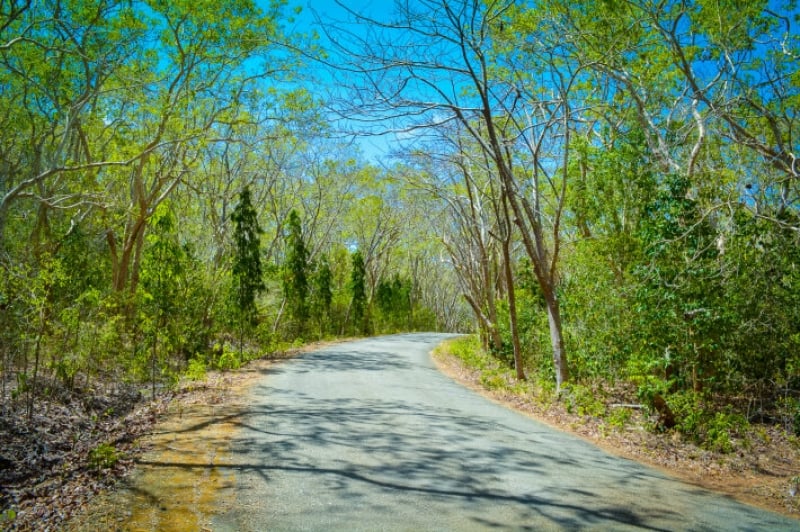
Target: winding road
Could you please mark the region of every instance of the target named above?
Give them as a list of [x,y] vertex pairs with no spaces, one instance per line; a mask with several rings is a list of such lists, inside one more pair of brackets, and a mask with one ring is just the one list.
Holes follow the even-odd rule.
[[230,486],[230,506],[211,518],[213,530],[476,530],[499,529],[528,530],[798,530],[799,522],[676,481],[653,469],[607,454],[590,444],[497,405],[449,380],[436,370],[428,354],[446,335],[417,334],[382,337],[334,345],[273,367],[254,388],[230,448],[235,479]]
[[211,400],[179,412],[152,435],[134,473],[116,491],[98,499],[68,530],[88,531],[127,530],[182,531],[189,530],[237,531],[554,530],[800,530],[800,521],[758,509],[681,482],[638,463],[613,456],[580,439],[547,426],[490,401],[450,380],[436,369],[428,353],[448,335],[434,334],[404,334],[336,344],[279,363],[256,365],[246,385],[225,401]]

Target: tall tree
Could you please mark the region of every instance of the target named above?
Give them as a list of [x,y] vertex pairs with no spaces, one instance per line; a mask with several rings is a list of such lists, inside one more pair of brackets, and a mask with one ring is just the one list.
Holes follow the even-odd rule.
[[352,268],[350,282],[350,290],[352,295],[351,304],[351,321],[358,332],[364,334],[368,333],[368,314],[367,310],[368,302],[366,288],[366,270],[363,256],[359,249],[352,254]]
[[257,312],[255,301],[257,294],[265,289],[261,263],[260,235],[262,231],[257,220],[257,214],[251,202],[251,194],[249,188],[245,187],[240,194],[240,199],[231,216],[234,223],[234,240],[235,246],[232,272],[233,280],[233,294],[235,306],[238,313],[240,336],[240,357],[243,349],[243,339],[246,326],[252,325],[256,318]]
[[72,215],[72,223],[63,230],[70,231],[104,200],[97,179],[101,170],[135,161],[137,154],[108,157],[102,148],[118,130],[112,116],[116,92],[113,82],[133,56],[144,38],[146,27],[137,20],[130,2],[113,1],[59,2],[3,2],[0,24],[0,83],[4,88],[0,95],[0,125],[6,133],[0,141],[0,249],[5,248],[7,219],[10,211],[18,202],[32,202],[37,211],[33,242],[35,246],[48,236],[50,216],[65,210]]
[[289,314],[293,321],[295,334],[302,336],[309,315],[308,302],[309,287],[308,276],[308,253],[303,235],[300,218],[294,209],[290,212],[287,222],[288,227],[286,264],[284,270],[284,296],[287,302]]

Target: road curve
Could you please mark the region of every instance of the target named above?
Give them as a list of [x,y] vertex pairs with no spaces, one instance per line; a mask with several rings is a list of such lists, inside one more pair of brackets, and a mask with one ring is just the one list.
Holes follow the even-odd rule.
[[499,529],[528,530],[798,530],[800,523],[673,480],[653,469],[608,454],[582,440],[553,429],[489,401],[439,374],[428,354],[446,335],[413,334],[375,338],[334,345],[275,366],[252,388],[251,403],[232,442],[234,497],[226,511],[213,517],[213,530],[476,530]]

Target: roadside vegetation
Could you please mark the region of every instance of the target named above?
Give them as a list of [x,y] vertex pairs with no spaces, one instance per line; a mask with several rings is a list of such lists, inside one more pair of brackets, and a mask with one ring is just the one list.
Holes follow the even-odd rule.
[[[454,277],[438,264],[430,202],[398,187],[396,178],[341,142],[323,118],[318,95],[310,93],[299,56],[284,45],[304,43],[303,35],[288,36],[283,28],[294,14],[279,1],[259,7],[251,2],[29,1],[0,2],[0,124],[5,132],[0,145],[0,529],[16,527],[18,512],[58,500],[62,484],[83,477],[90,492],[131,463],[127,453],[183,381],[201,379],[207,372],[235,370],[252,359],[270,356],[315,340],[405,330],[462,329],[470,317],[459,309]],[[48,513],[67,511],[56,505]]]
[[434,359],[445,373],[475,390],[548,424],[584,437],[613,453],[656,466],[698,485],[724,492],[745,501],[795,517],[800,516],[800,439],[789,425],[760,420],[749,421],[722,404],[691,404],[676,408],[677,425],[667,430],[659,424],[660,413],[653,407],[641,402],[634,383],[623,381],[610,382],[595,378],[572,384],[564,388],[560,397],[555,395],[550,380],[533,379],[519,381],[509,366],[483,349],[476,336],[470,335],[443,343],[433,353]]
[[603,401],[609,390],[624,390],[626,401],[656,414],[651,429],[678,433],[703,447],[728,454],[735,452],[737,437],[755,424],[777,427],[791,439],[800,436],[800,184],[796,106],[800,93],[796,6],[776,11],[766,2],[565,2],[447,2],[424,0],[399,6],[392,21],[360,17],[360,23],[381,25],[368,41],[349,31],[333,32],[332,42],[348,69],[343,85],[372,87],[371,98],[359,98],[347,110],[363,117],[371,113],[398,116],[397,125],[425,131],[408,156],[407,182],[443,201],[446,220],[441,241],[472,314],[482,349],[504,367],[482,374],[488,383],[505,379],[494,372],[512,368],[519,387],[536,386],[540,397],[555,397],[571,408],[599,415],[625,416],[625,410],[609,410]]
[[[800,435],[800,173],[798,131],[800,34],[795,3],[719,1],[617,2],[426,0],[395,3],[391,16],[339,7],[340,21],[318,13],[313,31],[299,24],[298,12],[282,1],[10,0],[0,4],[0,231],[0,519],[10,523],[23,497],[52,488],[39,473],[58,470],[77,450],[94,466],[111,468],[125,460],[113,440],[94,439],[103,423],[117,423],[148,400],[156,403],[183,379],[236,368],[250,360],[319,339],[419,330],[475,332],[481,355],[474,345],[461,347],[490,387],[507,387],[616,427],[643,413],[651,433],[676,435],[719,455],[754,454],[753,433],[793,444]],[[351,141],[353,134],[384,136],[394,153],[367,156]]]

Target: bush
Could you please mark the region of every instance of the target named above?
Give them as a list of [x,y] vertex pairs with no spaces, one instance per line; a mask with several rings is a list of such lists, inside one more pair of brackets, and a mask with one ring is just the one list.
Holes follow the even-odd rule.
[[477,335],[469,335],[446,342],[443,346],[443,350],[460,359],[469,366],[478,369],[483,369],[488,363],[488,356],[484,353]]
[[578,384],[570,384],[563,388],[562,393],[568,413],[576,413],[581,416],[602,417],[606,414],[606,407],[604,403],[591,388]]
[[185,374],[187,378],[193,381],[199,381],[204,379],[206,375],[206,367],[205,363],[202,359],[196,356],[190,360],[187,368]]
[[729,453],[733,451],[733,442],[730,436],[742,434],[749,428],[749,424],[743,415],[732,412],[729,408],[724,411],[715,411],[712,405],[707,403],[706,399],[699,393],[690,391],[673,394],[666,399],[676,417],[677,422],[676,429],[706,449],[723,453]]
[[613,408],[609,413],[606,419],[609,425],[616,428],[623,429],[627,424],[630,420],[632,416],[632,411],[627,408]]
[[709,419],[706,425],[706,435],[704,445],[707,449],[724,453],[729,453],[733,451],[733,444],[731,440],[731,433],[740,433],[747,427],[747,423],[743,416],[728,413],[716,412],[713,417]]
[[225,371],[238,369],[241,365],[238,351],[232,350],[227,346],[223,346],[223,351],[215,362],[215,367],[220,370]]
[[106,443],[102,443],[89,452],[89,463],[92,468],[99,469],[105,469],[113,467],[120,460],[120,454],[113,445]]
[[483,370],[480,379],[481,384],[490,389],[502,389],[507,387],[508,383],[506,376],[508,372],[500,368],[495,368],[491,369],[487,369]]

